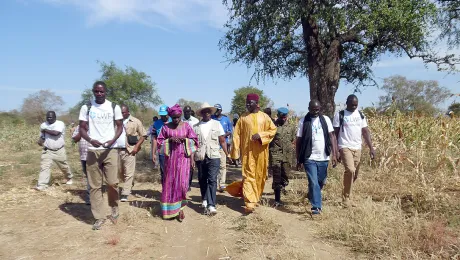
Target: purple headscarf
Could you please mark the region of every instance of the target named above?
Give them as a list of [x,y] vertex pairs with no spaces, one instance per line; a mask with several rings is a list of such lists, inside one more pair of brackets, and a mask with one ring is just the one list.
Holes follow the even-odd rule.
[[182,107],[181,109],[180,105],[176,104],[174,106],[170,107],[169,107],[167,111],[169,116],[177,115],[181,115],[182,113]]

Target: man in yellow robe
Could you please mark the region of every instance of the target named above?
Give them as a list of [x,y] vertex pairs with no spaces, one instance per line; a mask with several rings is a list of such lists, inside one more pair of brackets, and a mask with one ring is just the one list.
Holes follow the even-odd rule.
[[242,173],[243,179],[242,186],[246,212],[251,213],[260,200],[263,192],[267,174],[269,153],[269,145],[276,133],[276,127],[271,119],[267,114],[260,112],[260,108],[258,102],[260,97],[256,94],[247,94],[246,107],[249,112],[241,116],[235,127],[233,135],[233,142],[231,156],[234,160],[239,159],[240,153],[242,160]]

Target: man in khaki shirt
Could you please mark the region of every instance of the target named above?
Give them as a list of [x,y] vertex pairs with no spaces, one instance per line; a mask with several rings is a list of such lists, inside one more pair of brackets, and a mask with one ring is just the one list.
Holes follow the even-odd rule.
[[128,201],[128,195],[130,195],[133,184],[134,175],[135,171],[136,159],[136,155],[140,150],[142,144],[147,136],[146,130],[140,120],[131,115],[130,114],[129,109],[127,105],[122,105],[121,109],[123,117],[123,121],[125,142],[124,141],[125,147],[120,147],[119,152],[121,168],[121,177],[124,182],[122,189],[120,201],[124,202]]

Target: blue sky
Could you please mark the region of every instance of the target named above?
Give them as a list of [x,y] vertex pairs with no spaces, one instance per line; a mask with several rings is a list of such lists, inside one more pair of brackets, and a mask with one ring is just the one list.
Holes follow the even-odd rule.
[[[100,75],[97,60],[108,62],[112,60],[119,66],[129,65],[150,75],[157,84],[160,96],[166,104],[172,105],[180,98],[209,103],[221,103],[225,111],[229,111],[234,89],[249,84],[252,72],[243,65],[236,64],[228,66],[224,61],[224,53],[218,49],[218,42],[223,34],[222,26],[228,16],[220,0],[16,0],[2,0],[0,4],[0,31],[2,40],[0,46],[0,89],[2,93],[0,112],[20,108],[25,97],[42,89],[49,89],[63,97],[67,107],[73,106],[79,99],[82,91],[90,86]],[[459,75],[447,75],[443,72],[437,72],[433,66],[425,67],[421,61],[406,58],[382,57],[379,63],[374,65],[374,71],[377,81],[392,75],[399,74],[411,79],[436,80],[456,93],[460,93]],[[282,81],[250,82],[262,89],[274,101],[276,108],[288,104],[298,112],[306,111],[309,98],[308,82],[306,78],[298,78],[288,82]],[[382,92],[376,88],[366,88],[359,94],[361,106],[368,106],[377,101]],[[353,86],[341,83],[335,100],[340,103],[352,92]],[[444,105],[451,103],[452,99]]]

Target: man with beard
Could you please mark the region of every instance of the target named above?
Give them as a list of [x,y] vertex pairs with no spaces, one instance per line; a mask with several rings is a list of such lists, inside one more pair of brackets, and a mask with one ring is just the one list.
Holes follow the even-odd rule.
[[308,181],[308,198],[311,204],[311,211],[312,215],[317,215],[321,214],[322,208],[322,198],[321,191],[326,181],[328,164],[331,155],[334,168],[337,162],[336,157],[337,150],[334,132],[331,121],[327,116],[320,114],[321,106],[320,102],[316,100],[312,100],[309,104],[309,112],[304,118],[299,121],[296,146],[297,166],[298,171],[302,164],[306,170]]
[[242,173],[243,177],[242,186],[242,193],[245,203],[245,209],[246,213],[252,213],[255,207],[260,201],[265,184],[268,167],[268,146],[274,137],[276,132],[276,127],[270,117],[266,114],[260,111],[260,107],[258,103],[260,97],[256,94],[248,94],[246,100],[246,107],[249,112],[241,116],[236,125],[233,135],[233,142],[231,154],[231,158],[235,160],[239,158],[241,153],[242,161]]

